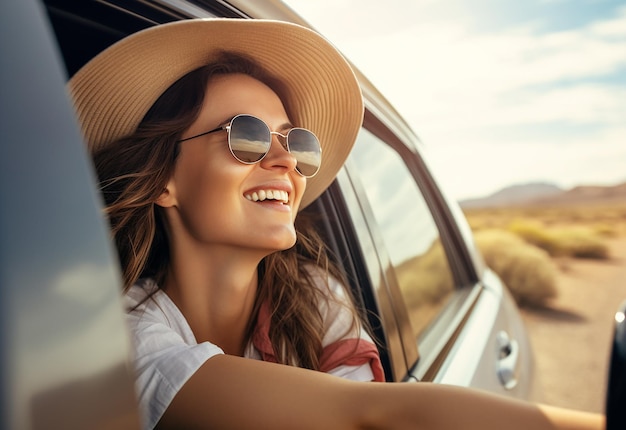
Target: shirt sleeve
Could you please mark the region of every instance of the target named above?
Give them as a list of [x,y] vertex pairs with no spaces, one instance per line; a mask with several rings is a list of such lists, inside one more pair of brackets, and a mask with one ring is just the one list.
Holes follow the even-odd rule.
[[134,353],[133,361],[136,379],[135,384],[143,419],[143,426],[147,429],[154,428],[177,393],[202,364],[212,356],[224,353],[219,347],[208,342],[197,343],[188,325],[176,307],[163,292],[158,292],[137,304],[137,295],[127,295],[127,303],[135,304],[127,314],[127,322],[130,330]]

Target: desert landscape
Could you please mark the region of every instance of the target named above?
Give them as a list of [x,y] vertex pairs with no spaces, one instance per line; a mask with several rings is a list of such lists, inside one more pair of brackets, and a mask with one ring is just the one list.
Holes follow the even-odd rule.
[[510,187],[485,198],[466,201],[461,204],[487,262],[504,280],[518,302],[534,349],[539,402],[594,412],[604,412],[609,359],[614,323],[614,315],[622,301],[626,300],[626,183],[610,187],[584,186],[566,190],[543,184]]
[[622,301],[626,300],[626,237],[608,240],[611,257],[607,260],[573,259],[562,261],[557,273],[557,296],[543,307],[522,307],[522,314],[534,349],[536,370],[541,396],[539,400],[549,404],[596,412],[604,412],[610,350],[614,324],[614,315]]

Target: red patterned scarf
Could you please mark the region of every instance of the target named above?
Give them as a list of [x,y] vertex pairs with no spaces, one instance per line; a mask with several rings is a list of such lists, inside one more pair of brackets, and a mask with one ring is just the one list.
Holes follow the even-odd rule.
[[[342,365],[353,366],[358,366],[369,363],[373,373],[375,382],[385,382],[384,373],[377,348],[373,343],[364,339],[352,338],[350,339],[342,339],[325,346],[320,357],[320,371],[324,372],[328,372]],[[277,361],[269,336],[270,320],[270,311],[267,303],[263,303],[260,308],[257,320],[257,324],[254,332],[252,338],[253,345],[260,353],[263,360],[276,363]]]

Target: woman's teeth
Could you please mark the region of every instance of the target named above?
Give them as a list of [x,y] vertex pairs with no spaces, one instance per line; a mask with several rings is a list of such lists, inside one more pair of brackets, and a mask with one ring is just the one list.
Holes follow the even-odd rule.
[[281,190],[261,190],[248,194],[244,194],[245,198],[249,200],[254,202],[268,200],[276,200],[280,201],[284,203],[288,203],[288,192]]

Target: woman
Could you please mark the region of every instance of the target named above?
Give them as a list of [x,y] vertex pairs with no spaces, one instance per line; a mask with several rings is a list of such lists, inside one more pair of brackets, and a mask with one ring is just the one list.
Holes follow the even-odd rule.
[[[347,157],[361,124],[363,108],[359,86],[348,64],[326,40],[302,27],[280,22],[239,20],[192,20],[156,27],[128,37],[100,54],[73,77],[69,85],[88,146],[93,154],[123,270],[135,356],[138,392],[147,427],[286,428],[503,428],[600,428],[601,417],[532,406],[462,389],[424,384],[363,384],[355,381],[384,380],[375,346],[359,324],[358,314],[342,286],[341,275],[329,262],[321,241],[296,215],[328,186]],[[454,406],[457,416],[443,410]]]

